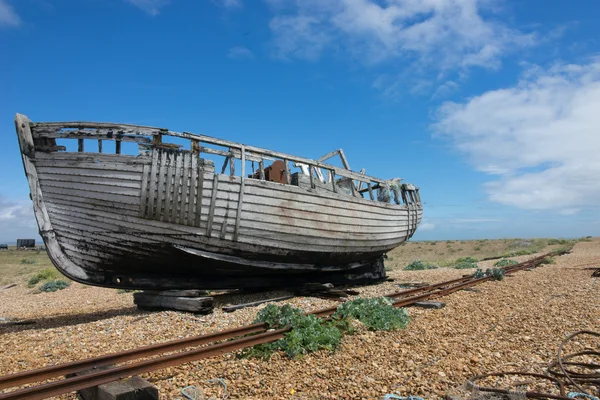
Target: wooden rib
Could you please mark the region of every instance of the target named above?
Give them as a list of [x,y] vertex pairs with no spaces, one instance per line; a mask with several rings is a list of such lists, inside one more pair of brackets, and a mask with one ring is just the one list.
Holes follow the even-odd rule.
[[98,153],[102,153],[103,148],[102,147],[103,143],[102,140],[98,140]]
[[186,212],[186,202],[189,197],[189,184],[188,184],[190,164],[190,157],[189,153],[184,153],[183,158],[183,171],[181,187],[181,196],[179,206],[180,211],[179,216],[177,223],[184,225],[187,225]]
[[196,212],[195,217],[196,217],[194,225],[197,227],[200,227],[200,221],[201,217],[202,205],[204,185],[204,168],[200,168],[198,176],[198,185],[196,203]]
[[197,197],[196,192],[196,185],[198,177],[198,156],[192,153],[191,158],[191,171],[190,178],[189,193],[187,207],[187,225],[194,226],[195,222],[195,198]]
[[150,171],[150,165],[145,165],[143,169],[142,178],[141,194],[140,205],[140,214],[143,218],[147,216],[147,211],[146,213],[148,195],[147,190],[148,192],[148,183]]
[[244,194],[245,184],[246,179],[245,178],[245,164],[246,160],[245,155],[245,148],[243,145],[241,148],[241,160],[242,164],[241,169],[241,178],[240,189],[238,199],[238,204],[237,208],[234,235],[234,241],[237,241],[239,237],[240,221],[242,210]]
[[218,186],[219,182],[218,174],[214,174],[212,189],[211,199],[208,218],[207,230],[206,234],[209,238],[211,236],[212,224],[213,224],[214,212],[216,204],[216,199],[218,190]]
[[166,168],[168,153],[159,149],[159,168],[157,186],[157,196],[155,212],[152,219],[162,220],[165,211],[163,212],[166,188]]
[[158,166],[159,150],[154,150],[152,154],[152,161],[150,173],[150,183],[149,188],[148,199],[147,218],[153,218],[155,213],[154,208],[156,196],[156,186]]
[[121,154],[121,140],[119,139],[120,140],[116,140],[116,146],[115,151],[117,155]]
[[178,210],[181,187],[181,181],[183,173],[182,162],[183,155],[180,153],[176,153],[176,165],[174,177],[173,192],[173,201],[171,207],[171,215],[170,222],[174,223],[178,223],[179,214]]
[[84,140],[82,139],[78,139],[78,152],[84,152]]
[[174,164],[178,153],[174,152],[172,153],[168,153],[168,165],[166,169],[167,175],[165,179],[166,180],[165,199],[164,212],[161,219],[162,221],[173,222],[172,217],[172,208],[175,203],[174,198],[177,197],[173,195],[173,188],[175,187],[174,182],[175,167]]

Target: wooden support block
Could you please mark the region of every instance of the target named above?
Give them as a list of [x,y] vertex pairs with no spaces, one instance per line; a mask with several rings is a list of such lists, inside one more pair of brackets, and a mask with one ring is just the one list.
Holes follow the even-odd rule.
[[204,314],[212,312],[214,305],[214,299],[211,297],[198,297],[194,298],[184,297],[177,297],[157,295],[151,293],[139,292],[134,294],[134,302],[140,309],[161,310],[166,309],[180,311],[185,311]]
[[445,303],[441,302],[435,302],[424,301],[420,302],[417,302],[411,305],[413,306],[425,308],[438,309],[445,307]]
[[163,291],[145,290],[144,293],[162,296],[177,297],[187,297],[191,298],[200,297],[204,297],[208,295],[208,291],[204,290],[171,290]]
[[[138,376],[131,377],[112,382],[79,390],[77,393],[82,400],[159,400],[158,390],[154,385]],[[89,374],[112,368],[114,366],[105,366],[66,375],[67,378]]]
[[97,400],[159,400],[158,390],[155,386],[138,376],[132,377],[98,386],[98,396]]

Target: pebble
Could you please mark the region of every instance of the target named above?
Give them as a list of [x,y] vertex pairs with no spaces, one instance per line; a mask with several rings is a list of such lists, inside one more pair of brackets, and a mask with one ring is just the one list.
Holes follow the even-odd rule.
[[[225,379],[231,399],[381,398],[387,393],[420,395],[430,399],[442,399],[448,391],[461,386],[472,375],[508,369],[527,369],[543,373],[543,366],[552,357],[565,334],[583,329],[595,330],[600,324],[600,300],[598,279],[590,278],[590,271],[565,269],[600,260],[600,240],[578,243],[571,254],[556,258],[556,264],[547,265],[499,282],[488,282],[478,286],[479,293],[460,291],[444,298],[447,307],[442,310],[409,309],[411,322],[405,330],[373,333],[364,330],[345,337],[336,352],[321,351],[293,361],[278,353],[268,361],[239,359],[230,354],[142,375],[159,388],[162,399],[181,399],[180,389],[192,384],[219,399],[220,388],[206,381],[216,378]],[[0,291],[0,314],[3,318],[36,320],[37,324],[1,327],[0,343],[3,353],[0,359],[0,375],[166,341],[240,326],[251,322],[263,305],[226,314],[217,309],[213,314],[200,317],[178,312],[140,312],[133,305],[131,293],[119,294],[113,289],[90,287],[75,283],[61,292],[34,294],[22,283],[8,291]],[[463,276],[464,271],[440,268],[426,271],[391,271],[389,275],[399,281],[439,282]],[[311,298],[295,298],[286,302],[306,310],[314,310],[338,304],[333,301]],[[356,288],[365,297],[377,296],[398,291],[392,282]],[[254,295],[229,296],[220,306],[256,300]],[[485,269],[492,265],[492,261],[479,263]],[[58,398],[75,399],[73,393]],[[515,259],[521,261],[534,256],[522,256]]]

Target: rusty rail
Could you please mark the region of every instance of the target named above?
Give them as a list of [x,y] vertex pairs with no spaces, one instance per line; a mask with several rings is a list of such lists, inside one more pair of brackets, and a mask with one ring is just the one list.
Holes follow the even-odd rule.
[[[215,356],[259,344],[271,342],[280,339],[290,328],[268,331],[265,323],[250,325],[210,334],[143,347],[113,354],[109,354],[93,358],[6,375],[0,377],[0,389],[8,388],[58,377],[67,374],[152,356],[179,350],[186,350],[180,352],[92,373],[60,380],[0,394],[0,400],[17,399],[42,399],[106,383],[126,377]],[[394,300],[393,307],[403,307],[425,300],[444,296],[474,285],[490,280],[490,276],[480,278],[464,277],[427,286],[393,293],[386,296]],[[534,267],[542,263],[547,255],[543,255],[522,263],[504,268],[505,275],[524,269]],[[315,311],[315,316],[322,317],[333,315],[338,306]],[[185,349],[210,343],[209,346],[191,350]],[[244,336],[237,339],[215,344],[215,342],[234,338],[239,336]]]

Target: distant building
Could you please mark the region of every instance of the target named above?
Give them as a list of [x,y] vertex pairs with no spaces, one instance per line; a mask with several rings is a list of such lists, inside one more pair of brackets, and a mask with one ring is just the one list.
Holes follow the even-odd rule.
[[17,243],[16,247],[19,248],[35,248],[35,239],[17,239]]
[[8,245],[6,244],[0,244],[0,250],[8,250]]

